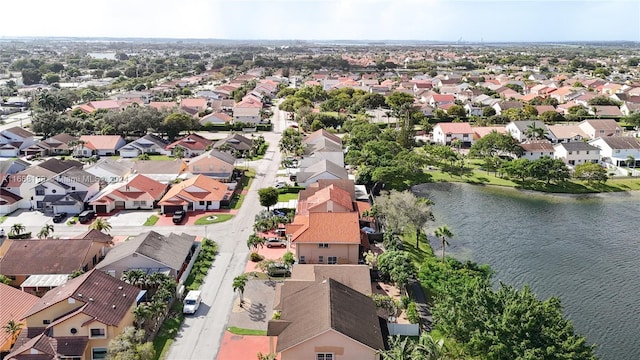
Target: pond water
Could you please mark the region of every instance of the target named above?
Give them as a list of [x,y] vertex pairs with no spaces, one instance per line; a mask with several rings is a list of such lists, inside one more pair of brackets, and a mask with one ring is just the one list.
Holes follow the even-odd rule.
[[[436,227],[445,224],[455,233],[446,252],[460,259],[489,264],[496,271],[493,279],[520,287],[528,283],[541,299],[556,296],[560,297],[567,316],[572,320],[577,332],[586,335],[589,342],[598,344],[597,354],[604,360],[640,359],[640,311],[640,236],[640,193],[622,193],[582,196],[548,195],[494,187],[442,183],[421,185],[414,188],[415,194],[432,199],[436,222],[427,229],[431,235]],[[441,244],[433,239],[432,245],[437,253],[441,248]]]

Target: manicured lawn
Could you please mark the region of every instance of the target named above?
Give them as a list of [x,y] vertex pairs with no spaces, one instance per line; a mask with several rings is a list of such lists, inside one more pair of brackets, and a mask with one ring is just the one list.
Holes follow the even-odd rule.
[[1,224],[7,219],[7,215],[3,215],[5,216],[1,216],[0,219],[0,224]]
[[218,223],[230,220],[233,216],[234,215],[228,214],[221,214],[217,215],[206,215],[199,218],[195,221],[195,225],[207,225],[211,224]]
[[161,360],[165,358],[171,345],[173,342],[184,319],[181,308],[181,303],[177,301],[173,306],[170,313],[174,315],[167,318],[154,338],[153,345],[155,352],[154,360]]
[[421,233],[418,248],[416,248],[415,231],[411,230],[402,235],[403,248],[410,256],[414,264],[418,269],[423,262],[425,258],[433,256],[433,251],[428,241],[425,236],[425,234]]
[[152,226],[156,224],[158,222],[159,218],[159,217],[155,215],[151,215],[145,222],[143,225],[146,226]]
[[168,161],[175,160],[176,158],[172,156],[162,155],[150,155],[149,158],[150,160],[159,161]]
[[278,197],[278,202],[286,202],[292,200],[297,200],[298,198],[298,194],[296,193],[287,193],[283,194],[279,194]]
[[227,330],[232,333],[238,335],[251,335],[264,336],[268,333],[267,332],[266,330],[260,330],[246,329],[235,327],[229,327]]

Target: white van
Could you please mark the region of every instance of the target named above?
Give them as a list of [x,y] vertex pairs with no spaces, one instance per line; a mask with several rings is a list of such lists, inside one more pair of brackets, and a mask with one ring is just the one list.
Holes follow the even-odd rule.
[[201,302],[201,291],[192,290],[188,292],[188,293],[183,302],[183,314],[195,314]]

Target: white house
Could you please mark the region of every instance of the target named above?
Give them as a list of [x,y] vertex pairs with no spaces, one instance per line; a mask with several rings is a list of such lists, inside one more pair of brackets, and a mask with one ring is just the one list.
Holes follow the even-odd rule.
[[261,122],[260,113],[261,108],[253,107],[236,107],[233,111],[233,119],[234,123],[242,123],[255,124]]
[[586,133],[590,139],[595,139],[600,137],[615,136],[621,136],[623,132],[622,128],[618,124],[615,120],[609,119],[592,119],[588,120],[585,120],[579,123],[578,125],[582,131]]
[[588,135],[577,125],[547,125],[548,133],[548,138],[554,143],[568,142],[581,141],[588,138]]
[[75,148],[73,153],[75,157],[90,157],[94,155],[105,156],[109,156],[116,155],[120,148],[126,145],[125,140],[119,135],[84,135],[79,138],[80,145]]
[[321,179],[328,179],[332,180],[341,179],[348,179],[348,173],[344,167],[327,160],[321,160],[306,168],[300,168],[300,171],[296,175],[296,181],[302,186],[306,187],[316,182]]
[[513,121],[506,125],[506,130],[509,134],[520,142],[524,141],[528,139],[527,131],[533,124],[537,128],[541,128],[546,129],[546,125],[541,121]]
[[77,214],[83,211],[85,202],[99,192],[99,181],[97,177],[87,172],[77,168],[71,168],[35,186],[35,194],[34,199],[36,208],[44,212],[54,213],[65,212],[73,214]]
[[469,123],[437,123],[433,129],[433,142],[444,145],[449,144],[457,138],[463,142],[463,146],[467,147],[473,145],[473,136],[474,132]]
[[107,183],[115,183],[124,181],[132,172],[132,168],[133,164],[130,162],[121,162],[113,160],[109,158],[103,158],[93,165],[84,170],[97,177],[101,180]]
[[[640,141],[634,137],[628,137],[604,137],[589,141],[590,144],[600,149],[601,162],[617,166],[628,166],[640,164]],[[628,164],[630,157],[633,157],[635,164]]]
[[92,199],[90,203],[96,213],[109,213],[116,209],[143,209],[150,210],[154,208],[157,203],[165,193],[168,185],[159,182],[149,178],[141,174],[137,174],[126,183],[113,184],[106,188]]
[[119,149],[120,156],[124,158],[135,158],[142,154],[166,155],[170,155],[171,151],[165,149],[168,144],[168,142],[157,136],[150,134],[146,135],[133,141]]
[[584,142],[570,142],[568,143],[561,143],[554,145],[554,158],[563,160],[562,161],[566,164],[572,167],[576,165],[587,163],[599,163],[600,159],[600,149],[594,146]]
[[554,154],[554,147],[552,143],[548,141],[532,141],[528,142],[522,143],[518,145],[523,149],[523,153],[521,158],[525,158],[529,160],[536,160],[541,158],[545,156],[553,158]]
[[35,143],[34,134],[20,127],[14,127],[0,131],[0,157],[18,157],[20,154],[20,150],[27,148]]

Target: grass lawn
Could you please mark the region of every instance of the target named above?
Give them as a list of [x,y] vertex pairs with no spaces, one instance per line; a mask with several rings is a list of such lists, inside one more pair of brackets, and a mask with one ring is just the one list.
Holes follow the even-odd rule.
[[259,330],[247,329],[235,327],[229,327],[227,330],[232,333],[238,335],[249,335],[266,336],[267,332],[266,330]]
[[172,156],[162,155],[150,155],[149,158],[150,160],[159,161],[168,161],[175,160],[176,158]]
[[175,313],[175,315],[166,319],[165,320],[155,337],[153,343],[155,354],[154,360],[161,360],[165,358],[171,345],[173,342],[184,319],[181,308],[181,303],[177,302],[171,309],[171,313]]
[[[234,215],[228,214],[221,214],[217,215],[206,215],[199,218],[195,221],[195,225],[207,225],[211,224],[218,223],[230,220],[233,216]],[[208,218],[212,217],[212,219]]]
[[415,231],[411,230],[410,232],[406,232],[402,237],[403,246],[405,251],[409,254],[415,266],[418,268],[420,267],[426,257],[434,256],[433,251],[425,235],[426,234],[421,233],[418,248],[416,248]]
[[286,202],[292,200],[297,200],[298,198],[298,194],[296,193],[287,193],[283,194],[279,194],[278,197],[278,202]]
[[152,226],[156,224],[159,219],[159,217],[155,215],[151,215],[145,222],[143,225],[144,226]]
[[1,224],[7,219],[7,215],[3,215],[5,216],[1,216],[0,219],[0,224]]

